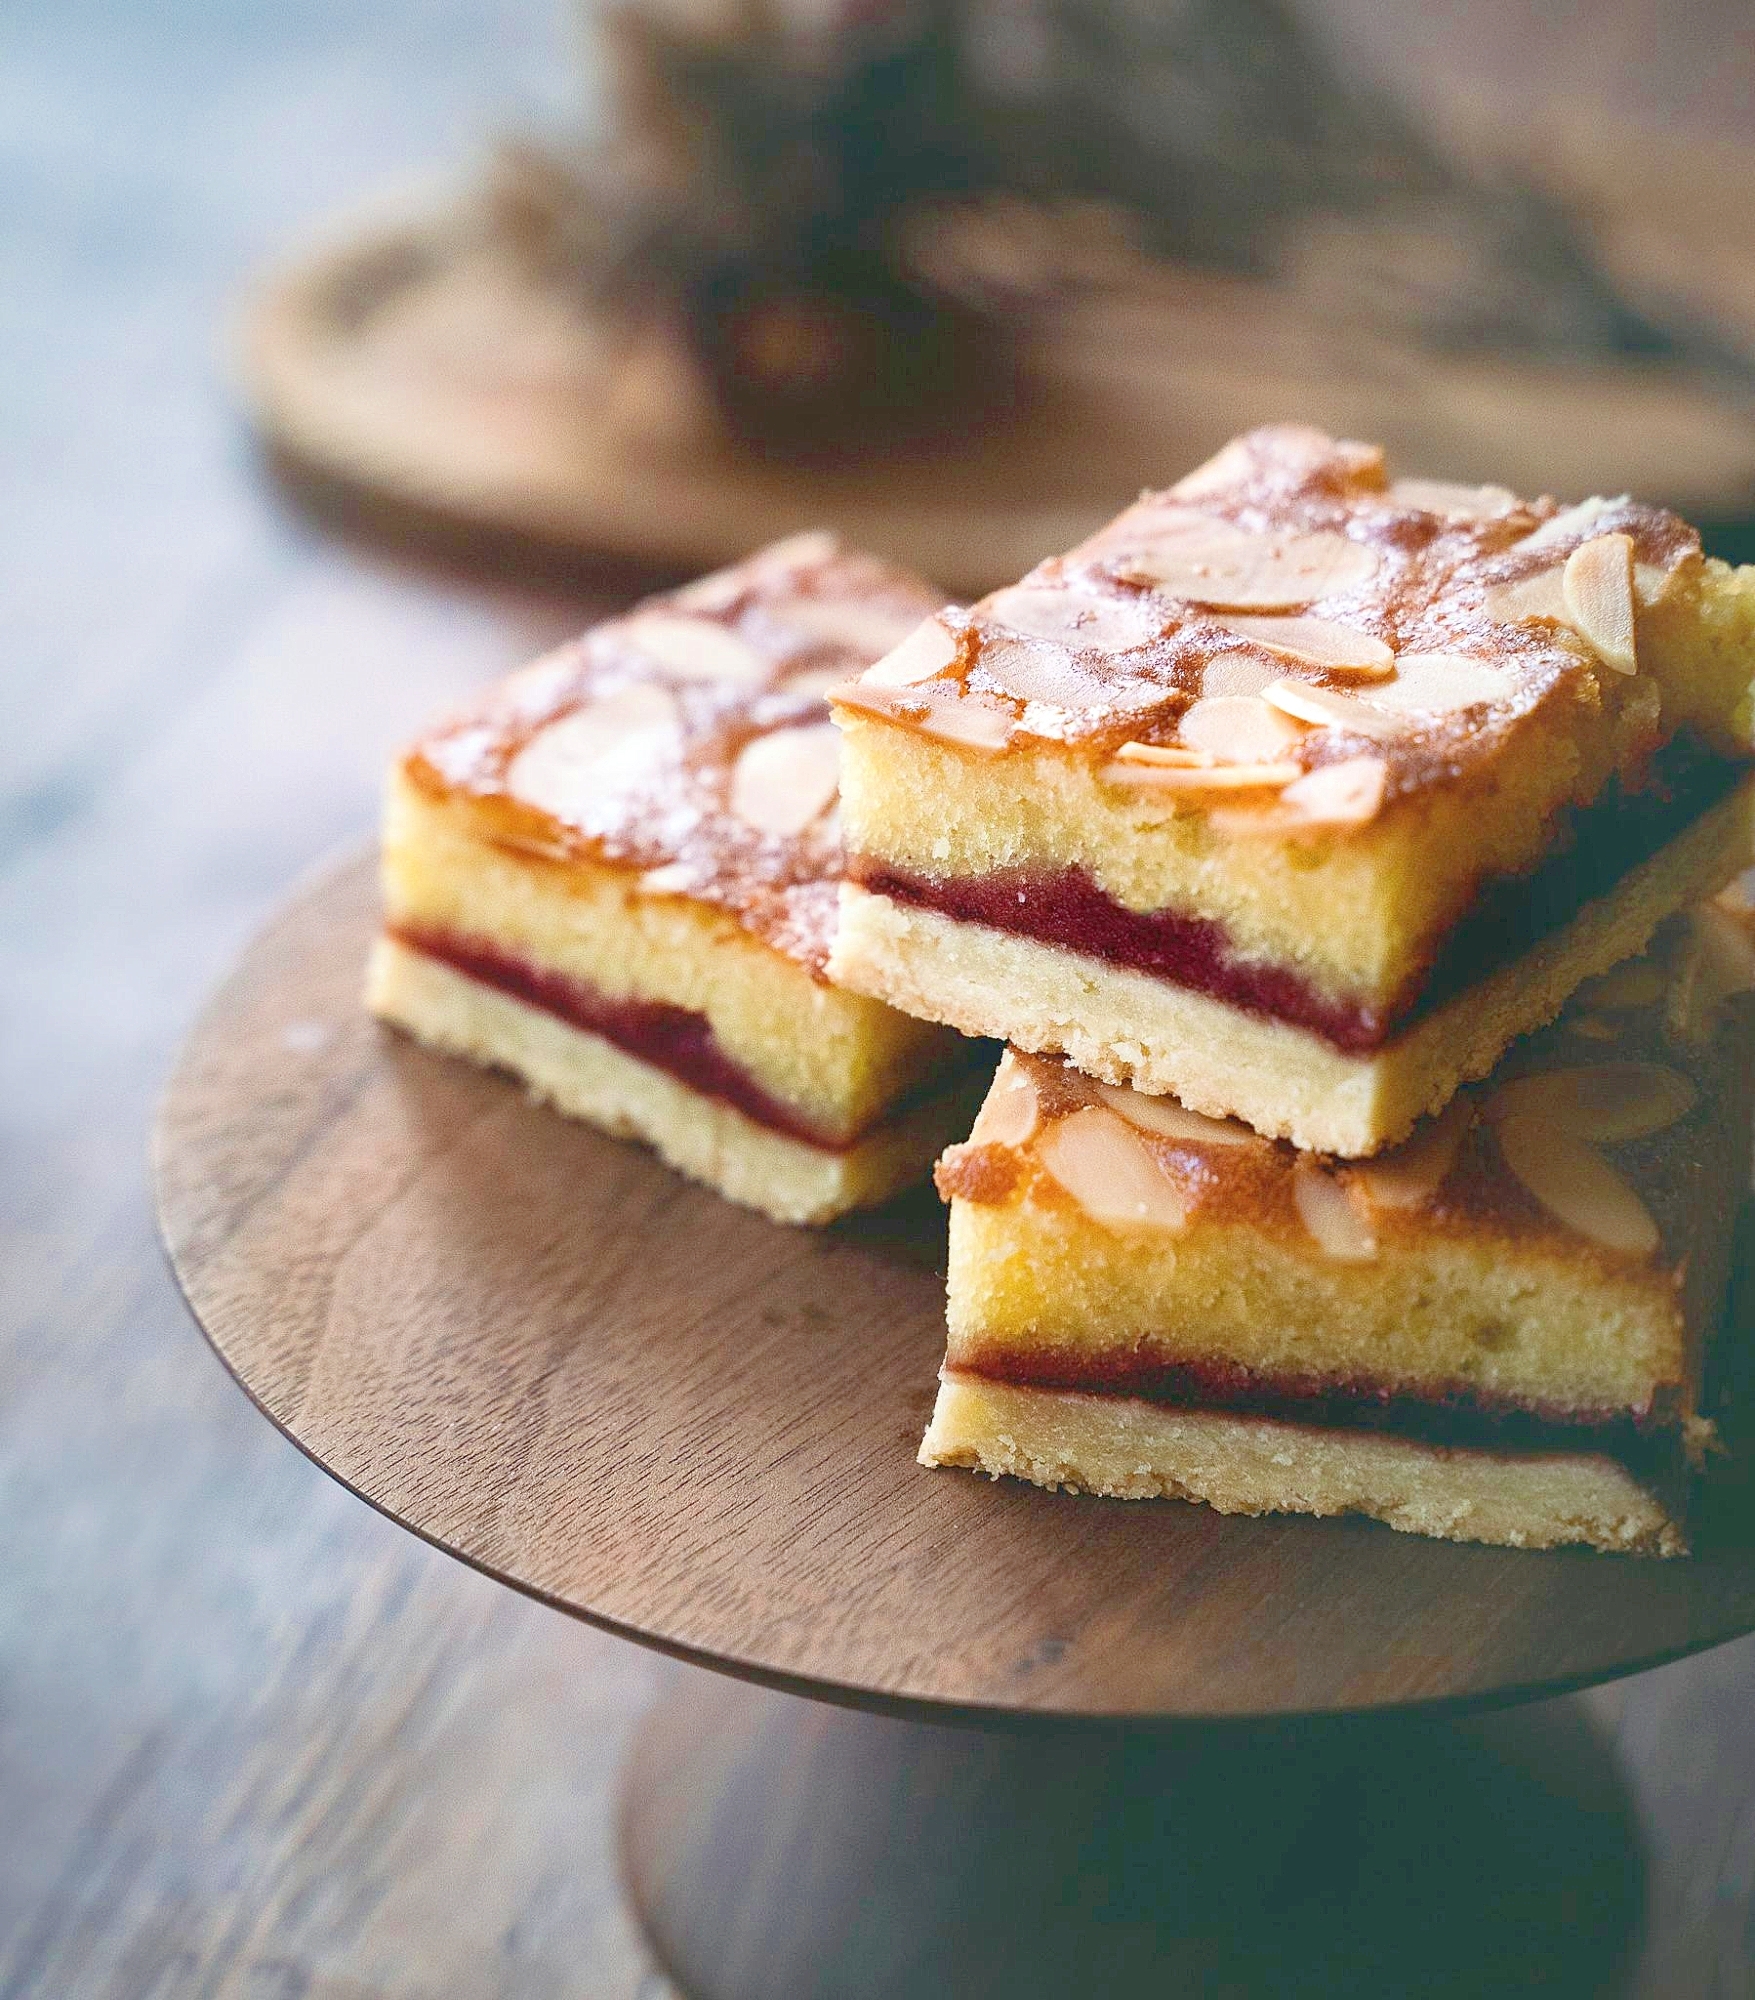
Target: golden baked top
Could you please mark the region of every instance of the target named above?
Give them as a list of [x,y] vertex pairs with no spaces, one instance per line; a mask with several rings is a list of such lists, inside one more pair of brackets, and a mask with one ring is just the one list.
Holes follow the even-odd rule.
[[1070,1207],[1108,1229],[1176,1232],[1203,1222],[1242,1223],[1299,1241],[1312,1255],[1368,1264],[1410,1231],[1509,1239],[1677,1284],[1703,1215],[1740,1199],[1747,1176],[1747,1003],[1740,1003],[1736,1033],[1723,1035],[1725,1000],[1755,984],[1748,918],[1710,905],[1670,922],[1648,953],[1585,985],[1555,1026],[1516,1045],[1485,1084],[1465,1090],[1401,1146],[1364,1161],[1332,1161],[1262,1137],[1238,1121],[1206,1119],[1173,1101],[1099,1083],[1058,1061],[1008,1050],[968,1141],[946,1153],[936,1173],[941,1195],[988,1206],[1023,1201]]
[[[1148,493],[1090,539],[971,609],[943,611],[835,700],[984,752],[1059,741],[1100,759],[1104,778],[1256,830],[1364,823],[1391,801],[1490,760],[1537,710],[1577,709],[1580,737],[1598,736],[1591,789],[1616,767],[1626,779],[1702,702],[1672,692],[1675,645],[1653,614],[1700,592],[1705,566],[1696,532],[1670,513],[1626,499],[1524,500],[1503,488],[1390,477],[1381,449],[1283,425],[1246,434],[1167,492]],[[1707,719],[1720,752],[1748,748],[1747,665],[1735,700],[1716,661]]]
[[585,858],[630,870],[642,892],[709,900],[777,948],[820,971],[833,927],[841,861],[836,805],[839,743],[826,709],[825,690],[882,655],[943,600],[923,581],[822,532],[778,542],[735,566],[642,603],[498,684],[422,737],[402,760],[409,779],[430,794],[468,800],[488,837],[524,853],[562,861]]

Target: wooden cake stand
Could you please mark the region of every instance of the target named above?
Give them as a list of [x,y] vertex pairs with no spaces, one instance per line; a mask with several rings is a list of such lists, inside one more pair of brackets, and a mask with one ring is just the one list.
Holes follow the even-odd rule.
[[1225,1519],[1197,1506],[1097,1502],[915,1465],[942,1342],[942,1224],[926,1197],[820,1233],[780,1229],[683,1182],[642,1152],[535,1108],[509,1082],[427,1054],[364,1016],[358,989],[376,914],[372,862],[357,858],[309,885],[246,953],[197,1026],[169,1085],[156,1142],[162,1227],[179,1280],[212,1345],[265,1414],[338,1480],[430,1543],[560,1609],[700,1665],[653,1714],[625,1779],[623,1853],[632,1893],[662,1962],[702,2000],[924,1994],[1371,1993],[1601,1990],[1637,1919],[1640,1869],[1616,1772],[1576,1704],[1480,1718],[1480,1713],[1633,1671],[1755,1629],[1755,1531],[1738,1493],[1710,1509],[1695,1558],[1675,1563],[1447,1546],[1352,1522]]

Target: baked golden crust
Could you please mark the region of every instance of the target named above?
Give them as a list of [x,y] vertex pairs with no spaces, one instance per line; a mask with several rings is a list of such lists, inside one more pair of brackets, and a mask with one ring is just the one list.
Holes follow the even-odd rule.
[[480,838],[553,862],[576,858],[631,871],[647,893],[686,897],[722,908],[762,941],[820,973],[832,927],[842,858],[834,809],[838,752],[824,702],[825,689],[876,659],[942,601],[932,587],[888,564],[815,532],[793,538],[673,593],[650,599],[499,684],[423,736],[401,762],[410,786],[471,813]]

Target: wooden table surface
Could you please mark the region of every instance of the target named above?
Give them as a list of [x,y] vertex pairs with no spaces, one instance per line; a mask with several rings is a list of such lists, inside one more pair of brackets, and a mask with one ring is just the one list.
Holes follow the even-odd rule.
[[[228,405],[213,332],[236,281],[300,225],[387,174],[456,157],[502,112],[554,95],[558,40],[547,8],[476,0],[282,1],[20,0],[0,26],[0,592],[5,638],[0,770],[0,2000],[412,2000],[662,1994],[614,1883],[607,1807],[630,1726],[669,1669],[478,1577],[393,1528],[319,1475],[252,1410],[203,1347],[162,1266],[147,1205],[144,1140],[156,1088],[201,993],[307,863],[369,830],[381,762],[425,712],[626,593],[625,577],[565,593],[445,575],[326,540],[267,491]],[[1634,1990],[1648,1996],[1755,1991],[1755,1639],[1588,1697],[1623,1757],[1649,1843],[1650,1921]]]

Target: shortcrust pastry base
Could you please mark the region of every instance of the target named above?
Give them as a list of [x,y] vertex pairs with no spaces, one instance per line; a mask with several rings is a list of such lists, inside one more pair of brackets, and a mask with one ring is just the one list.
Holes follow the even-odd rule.
[[431,1047],[515,1074],[537,1099],[619,1136],[645,1141],[675,1170],[783,1223],[823,1223],[856,1208],[873,1206],[926,1175],[939,1150],[966,1130],[988,1079],[984,1068],[880,1123],[847,1149],[832,1152],[773,1131],[607,1042],[386,938],[373,947],[366,997],[372,1011]]
[[1642,1482],[1614,1458],[1585,1450],[1524,1455],[1431,1445],[1403,1437],[1066,1391],[1015,1386],[945,1370],[919,1462],[1013,1476],[1036,1484],[1120,1498],[1176,1498],[1203,1502],[1222,1513],[1362,1514],[1401,1531],[1447,1540],[1534,1549],[1582,1543],[1607,1552],[1674,1556],[1688,1553],[1682,1511],[1686,1477],[1679,1474],[1673,1494]]
[[1368,1155],[1405,1137],[1420,1116],[1440,1110],[1462,1084],[1486,1076],[1513,1039],[1550,1021],[1579,984],[1641,951],[1664,916],[1715,893],[1747,863],[1755,828],[1755,780],[1745,784],[1531,950],[1473,985],[1372,1055],[1349,1055],[1310,1032],[1087,955],[954,919],[844,883],[830,976],[901,1011],[1038,1053],[1063,1055],[1086,1074],[1155,1094],[1173,1094],[1194,1111],[1242,1118],[1257,1130],[1311,1151],[1350,1157]]

